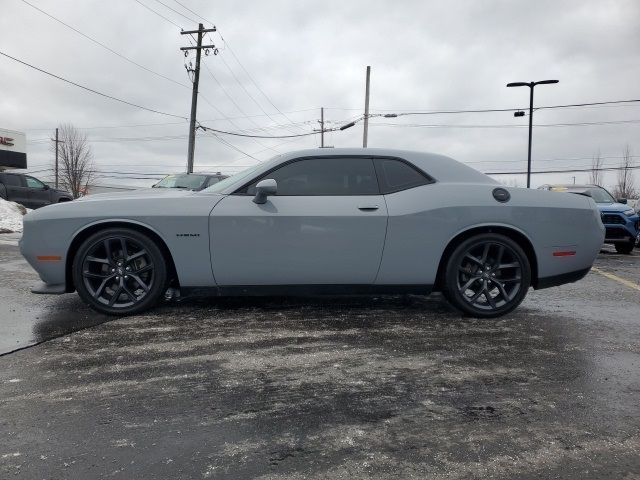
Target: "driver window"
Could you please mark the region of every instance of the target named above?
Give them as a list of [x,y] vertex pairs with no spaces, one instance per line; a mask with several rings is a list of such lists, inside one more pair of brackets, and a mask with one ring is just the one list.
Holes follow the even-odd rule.
[[40,189],[44,188],[45,185],[40,181],[32,177],[25,177],[28,189],[29,188]]
[[[277,181],[277,196],[323,196],[378,195],[379,191],[376,175],[372,159],[368,158],[311,158],[297,161],[287,164],[264,176],[260,180],[270,178]],[[255,196],[255,187],[256,181],[247,188],[247,194]]]

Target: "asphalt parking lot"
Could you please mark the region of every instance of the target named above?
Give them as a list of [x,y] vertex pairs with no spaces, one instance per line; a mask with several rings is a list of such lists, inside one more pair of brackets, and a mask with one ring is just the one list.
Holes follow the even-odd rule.
[[168,304],[144,315],[120,319],[96,316],[74,294],[56,297],[30,295],[28,288],[38,279],[10,242],[0,242],[0,422],[0,478],[257,478],[274,479],[377,478],[456,479],[477,478],[640,479],[640,251],[625,257],[608,249],[598,257],[595,270],[579,283],[533,292],[513,314],[488,322],[465,318],[450,309],[441,297],[211,299]]

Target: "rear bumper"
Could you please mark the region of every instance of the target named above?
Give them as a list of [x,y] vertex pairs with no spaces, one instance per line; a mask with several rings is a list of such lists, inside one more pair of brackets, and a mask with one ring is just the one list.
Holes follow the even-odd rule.
[[568,283],[572,283],[577,281],[583,278],[587,275],[591,268],[592,267],[590,267],[583,269],[561,274],[543,278],[539,278],[535,287],[536,290],[552,287]]

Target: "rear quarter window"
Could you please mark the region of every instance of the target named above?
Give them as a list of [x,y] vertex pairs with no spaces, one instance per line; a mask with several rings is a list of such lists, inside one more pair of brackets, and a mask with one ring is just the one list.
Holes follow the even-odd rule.
[[14,186],[22,186],[22,184],[21,177],[16,175],[10,174],[6,174],[2,175],[2,180],[5,185]]
[[398,159],[380,158],[376,158],[374,162],[380,185],[381,193],[385,194],[392,193],[432,183],[434,180],[408,163]]

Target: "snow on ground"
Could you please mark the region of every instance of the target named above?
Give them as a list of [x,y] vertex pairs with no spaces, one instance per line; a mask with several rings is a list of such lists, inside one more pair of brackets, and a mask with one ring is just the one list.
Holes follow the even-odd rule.
[[7,201],[1,198],[0,199],[0,233],[22,232],[23,226],[23,222],[22,217],[30,210],[15,202]]

